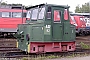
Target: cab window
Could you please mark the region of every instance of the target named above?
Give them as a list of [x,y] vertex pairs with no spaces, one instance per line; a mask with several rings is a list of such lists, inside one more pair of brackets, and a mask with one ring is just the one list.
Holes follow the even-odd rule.
[[69,14],[67,9],[64,9],[64,20],[68,20],[68,16]]
[[71,16],[72,21],[75,22],[76,22],[73,16]]
[[22,17],[22,13],[20,12],[12,12],[12,17],[15,18],[21,18]]
[[30,18],[31,11],[28,11],[27,14],[26,18]]
[[10,17],[10,12],[2,12],[2,17]]
[[58,10],[54,10],[54,22],[61,22],[61,17],[60,19],[61,15],[61,12]]
[[43,19],[44,17],[45,7],[41,8],[39,8],[39,15],[38,19]]
[[46,16],[47,14],[47,19],[51,19],[51,7],[48,7],[47,13]]
[[37,20],[38,12],[38,7],[37,9],[33,9],[32,12],[31,20],[32,19],[33,20]]

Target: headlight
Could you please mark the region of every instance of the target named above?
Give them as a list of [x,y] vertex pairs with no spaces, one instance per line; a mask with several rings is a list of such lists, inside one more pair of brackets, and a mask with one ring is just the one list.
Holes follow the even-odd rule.
[[22,31],[19,33],[22,34],[24,32]]
[[30,35],[28,34],[26,34],[26,40],[29,41],[30,39]]

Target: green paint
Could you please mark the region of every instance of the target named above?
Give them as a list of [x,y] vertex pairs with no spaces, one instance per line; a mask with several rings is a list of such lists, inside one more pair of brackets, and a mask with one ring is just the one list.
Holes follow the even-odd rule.
[[[24,24],[18,25],[18,32],[16,32],[20,34],[16,35],[20,37],[17,37],[19,44],[18,44],[20,49],[24,50],[25,52],[25,48],[27,52],[28,50],[27,46],[28,48],[28,43],[33,42],[65,42],[69,41],[67,42],[71,41],[75,41],[75,26],[74,26],[70,24],[70,20],[68,16],[68,20],[64,20],[64,10],[67,9],[68,11],[69,12],[68,8],[69,10],[69,7],[67,6],[57,5],[53,5],[48,4],[44,5],[46,8],[44,18],[39,20],[39,19],[32,21],[34,20],[31,20],[27,23],[29,24]],[[54,22],[54,10],[60,11],[60,22]],[[50,6],[51,8],[51,15],[49,11],[48,14],[49,15],[51,16],[48,16],[48,19],[47,16],[47,11],[49,10],[47,10]],[[28,34],[29,35],[29,39],[25,36]]]

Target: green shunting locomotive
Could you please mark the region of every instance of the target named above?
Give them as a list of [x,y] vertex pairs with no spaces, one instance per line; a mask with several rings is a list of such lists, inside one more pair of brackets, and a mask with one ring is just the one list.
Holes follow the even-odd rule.
[[54,52],[58,52],[73,51],[75,50],[75,26],[70,24],[69,6],[60,5],[48,4],[41,4],[33,6],[27,8],[27,16],[31,18],[29,19],[28,20],[27,18],[26,23],[23,24],[19,24],[18,27],[16,36],[17,40],[17,47],[23,51],[25,51],[29,53],[39,53]]

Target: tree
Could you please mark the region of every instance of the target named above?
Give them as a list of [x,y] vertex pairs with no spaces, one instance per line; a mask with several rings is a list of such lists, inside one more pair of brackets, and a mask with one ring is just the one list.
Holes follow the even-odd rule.
[[3,2],[3,0],[0,0],[0,6],[3,5],[15,6],[23,6],[24,8],[24,9],[28,7],[29,7],[33,6],[31,5],[26,6],[22,4],[17,4],[19,3],[15,4],[14,3],[10,4],[6,3],[8,2]]
[[1,5],[7,5],[7,3],[5,2],[1,2]]
[[90,11],[90,4],[88,3],[86,3],[80,7],[79,5],[76,6],[75,13],[89,13]]
[[11,4],[7,4],[7,2],[2,2],[2,0],[0,1],[0,5],[9,5],[18,6],[22,6],[22,4],[13,4],[15,3]]
[[78,12],[76,13],[82,12],[80,10],[80,6],[78,6],[80,5],[76,6],[75,12]]

